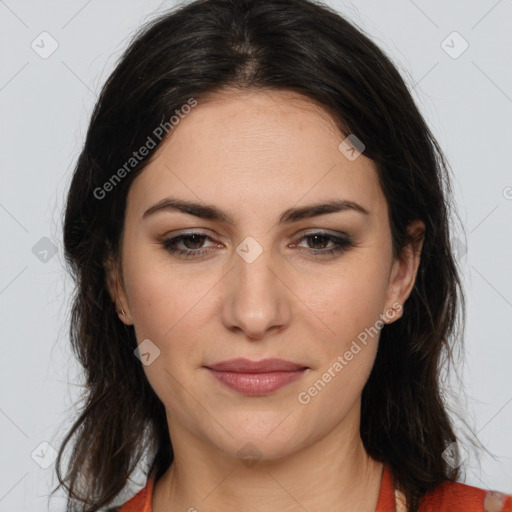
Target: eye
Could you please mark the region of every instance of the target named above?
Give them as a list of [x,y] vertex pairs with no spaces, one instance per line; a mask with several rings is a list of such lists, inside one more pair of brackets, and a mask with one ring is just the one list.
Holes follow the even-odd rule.
[[[338,236],[322,232],[315,232],[304,235],[297,242],[306,242],[307,247],[302,246],[297,243],[292,243],[290,247],[296,247],[303,251],[307,252],[315,257],[330,256],[346,251],[348,247],[355,247],[355,245],[348,235]],[[191,232],[164,240],[162,244],[169,253],[182,257],[191,258],[198,257],[210,253],[212,248],[223,244],[217,244],[219,243],[204,247],[205,241],[216,242],[207,235],[199,232]],[[331,242],[332,246],[328,245]]]
[[189,257],[193,257],[207,253],[209,250],[197,250],[202,248],[205,240],[213,240],[203,233],[192,233],[184,234],[163,241],[163,245],[168,252],[182,256]]
[[[327,256],[332,255],[346,251],[348,247],[354,247],[355,245],[350,237],[346,235],[338,236],[323,232],[316,232],[312,233],[308,233],[298,240],[305,241],[307,245],[306,250],[307,251],[315,256]],[[335,244],[329,248],[329,243]],[[300,247],[300,245],[292,244],[293,246]]]

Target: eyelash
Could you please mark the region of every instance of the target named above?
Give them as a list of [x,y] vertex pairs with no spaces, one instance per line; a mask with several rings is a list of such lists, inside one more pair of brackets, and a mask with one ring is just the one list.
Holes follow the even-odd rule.
[[[339,237],[325,233],[319,232],[313,232],[305,235],[299,239],[299,242],[310,237],[318,236],[326,239],[337,244],[337,246],[329,249],[311,249],[303,248],[315,257],[321,257],[330,256],[344,252],[350,247],[354,247],[355,245],[349,236]],[[208,249],[204,250],[198,249],[194,250],[190,249],[185,250],[177,248],[176,245],[183,240],[198,236],[207,240],[213,241],[210,237],[202,233],[192,232],[168,239],[164,240],[162,244],[169,253],[188,258],[198,257],[208,252]]]

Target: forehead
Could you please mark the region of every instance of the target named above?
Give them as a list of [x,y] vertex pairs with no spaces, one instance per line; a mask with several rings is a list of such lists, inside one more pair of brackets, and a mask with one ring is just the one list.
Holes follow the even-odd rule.
[[373,210],[384,207],[374,163],[363,155],[352,161],[340,151],[339,146],[346,136],[340,132],[329,113],[309,99],[289,91],[221,92],[201,101],[181,118],[161,145],[146,168],[133,182],[128,198],[139,210],[162,199],[167,194],[193,200],[202,199],[209,203],[221,201],[226,208],[243,202],[246,208],[252,205],[256,208],[283,207],[299,201],[310,202],[322,199],[338,197],[363,203]]
[[217,157],[222,157],[223,166],[253,169],[252,160],[257,165],[265,163],[265,167],[260,169],[260,173],[279,167],[286,170],[296,162],[306,157],[308,161],[318,159],[320,154],[336,148],[341,135],[330,115],[323,109],[304,97],[289,91],[265,91],[218,93],[199,103],[190,114],[184,117],[168,142],[170,151],[197,143],[197,158],[211,157],[213,151]]

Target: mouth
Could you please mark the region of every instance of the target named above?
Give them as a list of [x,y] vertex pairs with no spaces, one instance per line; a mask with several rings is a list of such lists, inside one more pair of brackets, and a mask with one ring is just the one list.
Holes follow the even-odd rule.
[[258,396],[270,394],[287,385],[301,378],[305,373],[308,367],[288,361],[280,359],[266,359],[259,361],[255,361],[239,358],[205,366],[209,373],[225,386],[233,390],[246,395]]

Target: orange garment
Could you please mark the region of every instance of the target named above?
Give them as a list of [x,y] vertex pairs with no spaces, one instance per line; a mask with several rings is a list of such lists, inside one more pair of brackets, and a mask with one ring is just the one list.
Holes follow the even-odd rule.
[[[460,483],[444,482],[423,497],[420,507],[419,512],[512,512],[512,496],[495,493]],[[154,473],[147,481],[146,486],[127,502],[122,507],[119,512],[152,512],[151,501],[153,491]],[[377,505],[376,512],[395,512],[395,496],[392,475],[388,467],[384,466],[379,497]],[[488,508],[484,508],[484,502]]]

